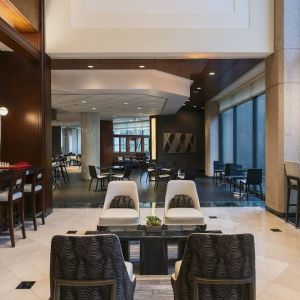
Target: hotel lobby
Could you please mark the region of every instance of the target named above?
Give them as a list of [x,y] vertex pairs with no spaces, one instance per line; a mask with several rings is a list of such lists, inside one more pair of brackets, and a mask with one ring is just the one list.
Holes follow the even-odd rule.
[[0,300],[44,299],[118,300],[273,299],[300,299],[300,132],[300,0],[163,0],[97,0],[2,0],[0,7]]

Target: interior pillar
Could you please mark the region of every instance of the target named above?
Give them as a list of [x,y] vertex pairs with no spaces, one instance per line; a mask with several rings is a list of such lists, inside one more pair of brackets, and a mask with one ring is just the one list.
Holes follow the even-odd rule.
[[218,102],[210,102],[205,104],[205,176],[213,176],[213,161],[219,160],[219,106]]
[[89,180],[90,178],[89,174],[88,165],[95,165],[96,167],[100,166],[100,117],[99,113],[81,113],[81,127],[82,125],[81,144],[82,163],[81,172],[81,176],[83,180]]
[[267,59],[266,64],[266,204],[267,208],[279,214],[283,214],[285,210],[286,186],[284,168],[284,161],[289,160],[300,161],[300,58],[300,1],[296,0],[275,1],[275,53]]

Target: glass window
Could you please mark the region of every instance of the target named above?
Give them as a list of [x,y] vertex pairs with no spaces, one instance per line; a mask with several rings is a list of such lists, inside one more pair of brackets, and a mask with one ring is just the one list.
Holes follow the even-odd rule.
[[119,144],[120,140],[119,137],[114,137],[114,152],[119,152]]
[[121,150],[120,148],[121,151],[119,152],[126,152],[126,137],[122,137],[120,138],[121,142]]
[[241,164],[245,168],[253,168],[253,101],[249,101],[236,107],[236,160],[237,164]]
[[256,121],[257,122],[256,127],[256,139],[257,137],[256,146],[256,166],[257,168],[261,168],[263,170],[263,174],[265,174],[265,95],[262,95],[257,98],[256,107],[257,112]]
[[149,138],[144,138],[144,152],[149,152],[150,151],[149,146]]
[[222,127],[221,125],[222,131],[222,139],[221,144],[222,142],[222,158],[225,164],[226,163],[232,163],[233,161],[233,109],[229,109],[229,110],[223,112],[221,120],[222,120]]
[[136,138],[136,152],[142,152],[142,139],[140,138]]
[[131,152],[135,152],[135,139],[130,139],[129,142],[129,151]]

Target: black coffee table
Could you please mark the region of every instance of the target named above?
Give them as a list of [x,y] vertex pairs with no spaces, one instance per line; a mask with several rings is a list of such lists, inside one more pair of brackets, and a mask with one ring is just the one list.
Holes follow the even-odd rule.
[[204,229],[206,227],[198,228],[194,230],[170,230],[165,224],[160,232],[147,232],[146,226],[138,225],[136,230],[124,231],[114,231],[109,229],[109,227],[98,227],[98,231],[88,231],[84,234],[100,234],[111,233],[115,234],[119,237],[121,244],[124,257],[125,260],[129,261],[129,242],[134,241],[140,241],[140,275],[168,275],[168,242],[176,242],[178,245],[178,259],[182,259],[183,253],[188,236],[192,233],[223,233],[219,230],[214,230],[208,231]]

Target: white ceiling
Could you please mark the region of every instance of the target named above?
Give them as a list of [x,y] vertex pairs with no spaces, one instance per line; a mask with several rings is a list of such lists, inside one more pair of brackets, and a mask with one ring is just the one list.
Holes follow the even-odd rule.
[[[102,119],[110,119],[114,116],[147,116],[160,114],[165,103],[166,99],[164,98],[149,95],[137,94],[109,94],[89,95],[55,94],[55,91],[52,96],[52,107],[60,111],[73,113],[88,112],[99,112]],[[71,116],[71,120],[75,118]],[[87,101],[84,103],[81,101]],[[94,111],[93,108],[97,108]]]
[[[190,86],[193,81],[155,70],[52,70],[52,107],[60,112],[68,113],[95,112],[99,113],[101,119],[107,120],[111,119],[115,116],[121,117],[128,116],[146,116],[162,114],[172,114],[176,113],[190,96]],[[68,122],[71,120],[64,120]]]
[[78,0],[74,1],[46,0],[46,52],[53,58],[261,58],[268,57],[274,50],[274,0],[268,0],[137,0]]

